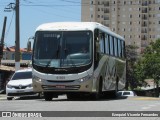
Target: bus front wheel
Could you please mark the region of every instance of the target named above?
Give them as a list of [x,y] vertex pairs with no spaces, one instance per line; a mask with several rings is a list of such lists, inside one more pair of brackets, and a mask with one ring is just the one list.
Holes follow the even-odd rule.
[[44,92],[44,99],[47,101],[52,101],[53,95],[53,93],[49,92]]
[[96,100],[100,99],[102,96],[102,89],[103,83],[101,82],[103,82],[101,78],[98,85],[98,87],[97,92],[92,94],[93,99]]

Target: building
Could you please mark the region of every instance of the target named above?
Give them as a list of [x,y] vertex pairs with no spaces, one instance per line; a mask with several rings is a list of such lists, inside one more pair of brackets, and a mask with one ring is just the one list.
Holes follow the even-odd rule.
[[[15,46],[11,46],[13,47],[7,47],[3,49],[3,58],[1,59],[6,60],[14,60],[15,58]],[[29,51],[28,52],[26,48],[21,48],[20,50],[21,56],[20,54],[21,60],[31,60],[32,55],[32,51],[31,50]]]
[[137,52],[139,53],[143,52],[144,48],[149,45],[149,44],[152,40],[153,42],[157,39],[160,38],[160,0],[82,0],[81,5],[82,3],[81,16],[81,21],[85,21],[98,22],[106,26],[110,27],[111,30],[119,34],[124,37],[126,41],[126,45],[136,45],[138,48]]

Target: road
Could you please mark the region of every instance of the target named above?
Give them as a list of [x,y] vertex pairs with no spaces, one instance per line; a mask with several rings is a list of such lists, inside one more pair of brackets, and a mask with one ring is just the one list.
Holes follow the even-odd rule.
[[[52,99],[54,100],[52,101],[46,101],[43,99],[36,99],[32,98],[22,99],[16,99],[11,101],[7,101],[5,97],[0,97],[1,98],[0,103],[0,111],[36,111],[34,112],[41,111],[52,111],[54,115],[54,111],[92,111],[135,111],[135,112],[139,111],[143,112],[144,111],[160,111],[160,98],[139,97],[131,97],[123,99],[122,98],[116,99],[104,99],[96,101],[86,100],[67,100],[66,96],[59,96],[59,98]],[[49,120],[47,119],[54,120],[52,119],[59,120],[65,119],[68,120],[76,120],[74,119],[80,120],[85,119],[90,120],[92,118],[91,117],[65,117],[60,116],[57,118],[58,117],[49,118],[43,117],[45,118],[32,118],[32,120]],[[99,117],[95,117],[91,115],[93,120],[108,120],[106,119],[113,120],[119,120],[123,118],[121,117],[102,117],[104,116]],[[160,117],[136,117],[136,119],[145,120],[160,120]],[[135,117],[123,117],[124,120],[130,120],[135,119]],[[11,118],[17,120],[21,118]],[[3,120],[4,118],[0,119]]]

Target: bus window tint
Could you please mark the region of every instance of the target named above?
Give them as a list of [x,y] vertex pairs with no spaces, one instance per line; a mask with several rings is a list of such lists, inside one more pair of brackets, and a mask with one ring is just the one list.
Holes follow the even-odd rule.
[[35,59],[52,59],[57,57],[57,54],[56,53],[61,37],[62,36],[60,32],[39,32],[37,33],[36,34],[36,47],[35,45],[36,50],[34,51],[35,57]]
[[118,55],[117,50],[117,38],[114,38],[114,53],[116,57]]
[[110,55],[113,55],[113,38],[114,37],[110,36]]
[[100,39],[100,52],[103,53],[104,53],[104,40],[102,36]]
[[109,37],[106,33],[105,38],[105,53],[108,54],[109,54]]
[[122,51],[121,48],[122,50],[121,45],[121,41],[122,40],[118,39],[118,57],[122,57],[121,54]]
[[124,51],[125,53],[124,49],[125,51],[124,46],[124,41],[121,41],[122,50],[121,48],[122,53],[122,57],[124,57]]

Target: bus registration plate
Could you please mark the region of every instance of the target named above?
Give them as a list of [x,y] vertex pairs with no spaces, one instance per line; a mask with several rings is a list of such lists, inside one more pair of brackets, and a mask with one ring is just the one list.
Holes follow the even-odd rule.
[[63,85],[57,85],[56,88],[63,89],[65,89],[65,86]]

